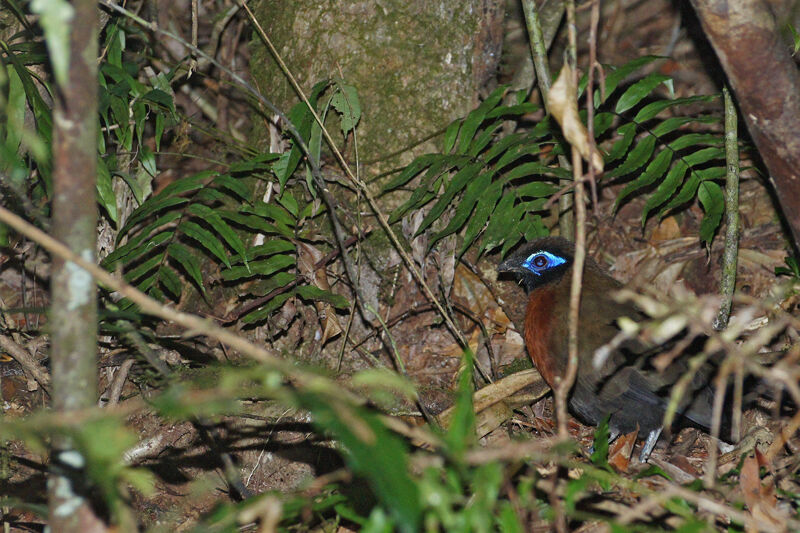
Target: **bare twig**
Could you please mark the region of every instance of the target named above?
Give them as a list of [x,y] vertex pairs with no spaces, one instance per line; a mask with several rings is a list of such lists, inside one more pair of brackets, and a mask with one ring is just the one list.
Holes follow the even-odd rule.
[[37,381],[46,392],[50,383],[50,377],[46,370],[40,365],[28,351],[6,335],[0,334],[0,349],[6,352],[17,361],[30,376]]
[[720,284],[720,291],[722,298],[719,311],[714,323],[714,328],[720,330],[727,327],[731,309],[736,278],[739,228],[739,162],[737,125],[738,119],[735,106],[729,91],[726,86],[723,90],[724,100],[725,130],[726,174],[726,185],[725,200],[726,222],[725,247],[723,255],[723,261]]

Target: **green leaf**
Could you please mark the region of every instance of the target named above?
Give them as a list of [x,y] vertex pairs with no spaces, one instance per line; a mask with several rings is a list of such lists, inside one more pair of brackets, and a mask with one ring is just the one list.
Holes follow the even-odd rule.
[[704,181],[699,186],[697,194],[700,201],[705,211],[705,215],[701,223],[700,232],[700,237],[702,241],[710,244],[713,239],[715,233],[720,224],[725,205],[724,196],[721,187],[712,181]]
[[648,165],[644,172],[637,178],[627,185],[618,195],[614,205],[614,212],[621,205],[624,199],[632,193],[650,185],[662,177],[669,167],[672,160],[673,152],[668,149],[663,149]]
[[361,109],[359,99],[356,88],[354,86],[346,84],[341,80],[336,80],[338,90],[334,94],[331,100],[331,104],[341,116],[341,128],[344,135],[354,129],[361,116]]
[[697,170],[692,170],[688,179],[685,181],[683,186],[674,198],[660,211],[662,213],[691,201],[695,195],[700,183],[709,179],[717,179],[725,176],[725,167],[713,167],[705,169]]
[[715,95],[700,95],[690,97],[680,98],[669,100],[662,100],[650,103],[642,107],[632,121],[640,124],[653,118],[666,109],[677,106],[691,104],[699,102],[708,102],[713,100],[718,97]]
[[457,138],[459,130],[461,126],[461,120],[457,120],[450,123],[445,132],[443,140],[443,153],[447,154],[451,152]]
[[43,29],[53,71],[58,84],[63,87],[67,86],[70,66],[70,32],[74,15],[74,7],[65,0],[32,0],[29,5],[32,12],[40,15],[39,24]]
[[200,290],[205,297],[206,294],[205,287],[202,280],[202,276],[199,263],[197,260],[185,246],[179,243],[173,242],[167,248],[167,252],[171,258],[178,262],[190,278]]
[[615,142],[605,159],[606,164],[613,162],[625,155],[633,141],[636,131],[636,123],[627,123],[617,129],[617,134],[621,136],[621,138]]
[[402,218],[408,210],[419,207],[424,204],[430,195],[433,194],[432,187],[433,183],[445,172],[451,168],[451,162],[445,159],[436,162],[428,168],[428,170],[420,180],[419,185],[415,189],[407,201],[392,212],[389,219],[389,223],[393,223]]
[[295,264],[296,261],[294,257],[289,255],[275,255],[265,260],[255,261],[250,262],[249,268],[241,266],[234,266],[230,269],[222,272],[222,276],[224,280],[229,281],[252,277],[257,275],[264,276],[268,276],[278,271]]
[[347,449],[346,460],[355,473],[365,477],[384,506],[396,520],[400,531],[407,533],[419,531],[422,511],[419,491],[408,471],[406,446],[402,439],[388,430],[376,415],[360,407],[349,405],[332,396],[300,391],[298,395],[301,405],[312,413],[314,424],[324,431],[332,434]]
[[479,233],[483,228],[494,208],[502,193],[502,183],[495,183],[479,197],[475,212],[466,229],[463,243],[458,255],[460,257],[474,241]]
[[454,214],[447,226],[429,239],[429,248],[433,247],[434,244],[443,238],[454,233],[460,229],[469,217],[480,196],[491,183],[493,173],[482,173],[469,184],[460,202],[458,203]]
[[668,200],[674,193],[682,181],[688,169],[688,167],[685,162],[681,160],[677,160],[672,167],[665,178],[652,195],[647,200],[643,209],[642,220],[642,226],[646,221],[647,217],[651,211]]
[[494,108],[501,100],[508,86],[504,86],[497,87],[475,110],[468,114],[462,125],[460,135],[458,146],[457,153],[462,154],[466,153],[474,135],[485,119],[488,112]]
[[[248,248],[248,260],[251,261],[258,258],[283,252],[293,252],[295,249],[295,245],[290,241],[277,238],[266,241],[264,244]],[[231,258],[231,263],[237,263],[242,261],[241,257],[236,255]]]
[[125,272],[123,277],[127,282],[132,283],[148,274],[163,261],[163,252],[154,255],[129,271]]
[[96,186],[98,197],[98,201],[101,206],[107,212],[109,217],[116,227],[118,221],[118,214],[117,210],[116,197],[112,187],[112,179],[104,160],[98,157],[97,168]]
[[180,279],[171,268],[162,265],[158,270],[157,275],[160,282],[173,297],[175,300],[179,300],[182,292],[182,285]]
[[[239,237],[227,223],[212,209],[202,204],[190,204],[188,211],[201,219],[215,230],[227,242],[230,247],[242,257],[246,258],[246,250],[244,244]],[[247,259],[243,261],[247,266]],[[223,261],[228,264],[227,260]]]
[[227,254],[223,245],[215,235],[198,224],[189,220],[185,220],[179,224],[177,229],[196,241],[229,268],[231,267]]
[[609,428],[609,422],[610,416],[606,416],[597,427],[595,431],[593,445],[594,450],[591,455],[590,459],[593,464],[598,467],[611,470],[608,462],[609,442],[610,435]]
[[629,152],[627,157],[622,164],[605,175],[606,179],[625,175],[637,170],[649,160],[653,153],[656,142],[656,137],[648,136],[643,139]]
[[229,175],[225,174],[221,174],[212,181],[212,184],[228,190],[235,194],[239,198],[245,201],[249,201],[252,195],[246,185],[240,180],[236,179]]
[[459,170],[446,187],[445,190],[431,209],[427,216],[423,220],[415,235],[419,235],[441,216],[441,215],[450,204],[454,197],[470,183],[481,169],[482,165],[479,163],[473,163]]
[[[632,73],[649,64],[657,60],[662,58],[658,56],[643,56],[632,61],[618,68],[614,68],[607,72],[605,79],[605,97],[603,101],[607,100],[614,92],[619,84]],[[596,108],[600,105],[600,92],[598,88],[594,94],[594,104]]]
[[344,296],[309,285],[298,286],[296,290],[297,295],[306,300],[323,301],[330,304],[339,309],[348,309],[350,304]]
[[653,73],[640,80],[632,85],[622,94],[617,103],[615,108],[615,112],[620,114],[632,108],[651,93],[658,85],[672,79],[668,76],[657,73]]
[[247,314],[242,319],[243,324],[251,324],[259,322],[267,318],[273,312],[286,302],[290,298],[294,296],[294,292],[288,292],[277,295],[262,307]]

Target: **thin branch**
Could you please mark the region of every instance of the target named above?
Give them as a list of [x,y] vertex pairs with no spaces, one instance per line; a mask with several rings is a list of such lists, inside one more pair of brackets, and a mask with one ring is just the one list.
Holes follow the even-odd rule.
[[737,126],[738,120],[736,109],[729,91],[726,86],[723,90],[724,99],[726,170],[725,207],[726,215],[726,224],[725,245],[720,284],[721,302],[719,312],[714,322],[715,329],[721,330],[727,327],[730,314],[735,286],[737,266],[739,227],[739,163]]

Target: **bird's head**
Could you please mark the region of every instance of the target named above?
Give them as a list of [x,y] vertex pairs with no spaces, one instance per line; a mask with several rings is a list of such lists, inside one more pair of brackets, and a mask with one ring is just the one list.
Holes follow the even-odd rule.
[[545,237],[527,243],[508,257],[497,269],[499,273],[510,273],[518,279],[528,293],[547,284],[560,280],[572,268],[574,253],[574,244],[561,237]]

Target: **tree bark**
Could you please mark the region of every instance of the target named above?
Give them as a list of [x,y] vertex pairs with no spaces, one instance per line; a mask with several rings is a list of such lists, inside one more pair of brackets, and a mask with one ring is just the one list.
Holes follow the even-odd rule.
[[[96,179],[98,120],[97,100],[98,14],[95,0],[75,0],[72,4],[74,12],[69,40],[69,78],[58,88],[54,111],[53,144],[53,236],[89,262],[95,259],[97,227]],[[52,276],[52,301],[49,322],[51,337],[52,404],[54,411],[67,411],[91,407],[95,404],[97,393],[96,361],[97,341],[97,317],[96,284],[88,273],[73,263],[54,257]],[[51,530],[55,532],[105,531],[105,526],[92,507],[86,490],[85,475],[86,460],[67,438],[54,439],[48,487]]]
[[781,38],[778,24],[770,3],[760,0],[691,0],[704,31],[716,52],[734,91],[749,131],[770,174],[770,180],[792,235],[796,250],[800,248],[800,75],[791,57],[789,48]]

